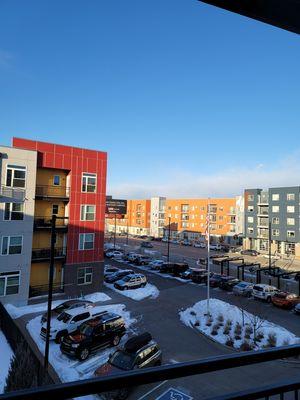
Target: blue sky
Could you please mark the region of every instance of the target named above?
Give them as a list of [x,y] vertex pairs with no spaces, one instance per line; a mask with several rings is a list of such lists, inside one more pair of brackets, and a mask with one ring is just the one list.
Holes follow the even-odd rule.
[[116,1],[78,1],[2,0],[0,7],[0,144],[9,145],[12,135],[108,151],[109,156],[108,191],[116,196],[141,197],[160,194],[175,197],[221,196],[238,194],[244,187],[298,185],[300,173],[299,116],[300,70],[299,39],[296,35],[192,0]]

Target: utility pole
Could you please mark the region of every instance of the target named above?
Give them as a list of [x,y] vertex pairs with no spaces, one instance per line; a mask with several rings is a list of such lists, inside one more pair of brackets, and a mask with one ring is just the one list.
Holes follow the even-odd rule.
[[54,255],[55,251],[56,233],[56,215],[53,214],[51,221],[51,236],[50,255],[49,278],[48,298],[47,313],[46,339],[45,348],[44,367],[47,371],[49,362],[49,346],[50,336],[51,310],[52,306],[53,288],[54,266]]
[[127,244],[128,246],[129,238],[129,225],[128,216],[127,218]]
[[167,250],[167,260],[169,263],[170,253],[170,237],[171,223],[171,219],[169,216],[168,220],[169,224],[168,225],[168,242],[167,247],[168,245]]
[[269,273],[271,270],[272,265],[271,260],[271,220],[269,220],[269,244],[268,242],[269,248]]
[[117,217],[116,219],[116,213],[115,215],[114,218],[115,216],[114,227],[114,249],[115,251],[116,241],[116,221]]
[[210,315],[210,203],[208,203],[207,210],[206,228],[207,244],[207,315]]

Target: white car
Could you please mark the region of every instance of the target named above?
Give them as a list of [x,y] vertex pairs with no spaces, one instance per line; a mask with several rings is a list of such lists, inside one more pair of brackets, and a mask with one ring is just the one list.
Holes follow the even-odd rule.
[[121,251],[115,250],[113,251],[111,251],[106,253],[106,257],[111,258],[115,257],[116,258],[121,258],[123,257],[123,253]]
[[220,251],[222,249],[220,244],[210,244],[209,249],[210,247],[210,250]]
[[[50,325],[50,340],[55,340],[56,343],[60,343],[64,336],[70,333],[75,331],[82,323],[94,317],[101,315],[103,311],[100,312],[98,307],[82,307],[78,308],[74,308],[62,313],[58,316],[54,318],[51,318]],[[47,327],[47,322],[44,322],[41,327],[40,336],[44,339],[46,339]]]
[[168,238],[164,238],[166,237],[162,238],[162,240],[160,241],[164,242],[168,242]]
[[164,261],[162,260],[156,259],[158,260],[153,260],[149,265],[151,269],[155,270],[159,270],[161,266],[162,264],[163,266]]
[[257,284],[253,286],[252,293],[253,297],[259,299],[264,300],[268,302],[271,302],[272,297],[278,292],[278,289],[276,287],[265,284]]
[[206,244],[201,242],[195,242],[194,245],[195,248],[206,248]]
[[105,265],[104,272],[104,276],[107,276],[111,274],[119,271],[120,269],[116,267],[109,265]]

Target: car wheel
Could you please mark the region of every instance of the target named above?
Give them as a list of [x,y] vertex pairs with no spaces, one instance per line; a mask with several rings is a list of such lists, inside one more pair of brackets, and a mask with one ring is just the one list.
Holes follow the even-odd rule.
[[117,335],[115,335],[112,341],[112,346],[118,346],[120,342],[120,337]]
[[55,339],[55,343],[60,344],[62,341],[64,337],[67,333],[63,332],[59,332],[59,334],[58,332]]
[[83,348],[79,353],[79,358],[81,361],[85,361],[89,356],[89,349],[87,348]]

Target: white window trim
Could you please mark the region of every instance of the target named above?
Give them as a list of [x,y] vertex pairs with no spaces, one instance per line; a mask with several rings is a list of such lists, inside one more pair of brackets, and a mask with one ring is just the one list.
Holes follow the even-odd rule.
[[[80,267],[79,269],[78,267],[77,274],[77,285],[80,286],[87,285],[91,285],[93,282],[93,269],[91,273],[84,274],[84,280],[85,282],[83,283],[78,283],[78,273],[80,269],[84,269],[85,270],[87,268],[93,268],[91,267]],[[87,275],[91,275],[91,279],[92,278],[90,282],[86,282],[86,274]]]
[[[0,297],[13,296],[19,294],[20,290],[21,280],[21,270],[17,270],[19,271],[11,271],[14,272],[19,272],[15,274],[10,274],[10,271],[3,271],[3,274],[7,273],[11,275],[0,275],[0,279],[1,278],[5,277],[6,279],[5,280],[4,293],[2,296],[0,293]],[[14,294],[6,294],[7,282],[7,277],[19,277],[19,279],[18,292]],[[2,248],[1,249],[2,251]]]
[[[96,194],[97,192],[97,183],[98,181],[97,177],[97,173],[87,172],[82,172],[81,179],[81,192],[83,193]],[[83,182],[83,178],[85,174],[90,175],[94,175],[96,181],[95,186],[95,191],[93,192],[84,191],[82,190]]]
[[[20,203],[16,203],[12,202],[10,203],[2,203],[4,204],[3,215],[3,221],[12,221],[16,222],[19,221],[23,221],[24,219],[25,213],[25,209],[24,211],[25,206],[24,202],[22,203],[21,203],[23,206],[23,212],[22,210],[23,215],[23,219],[17,220],[19,219],[14,220],[16,219],[11,219],[12,209],[12,205],[14,204],[18,204]],[[9,219],[5,219],[5,210],[6,204],[10,204],[10,216],[9,214],[10,218]]]
[[[19,256],[23,254],[23,235],[3,235],[1,239],[1,244],[0,255],[3,256]],[[13,254],[8,254],[10,253],[4,254],[2,254],[3,244],[4,237],[8,237],[9,238],[8,243],[8,250],[9,252],[10,242],[10,238],[13,237],[20,237],[22,238],[21,243],[21,253]]]
[[[80,221],[93,222],[96,220],[96,205],[94,204],[81,204],[80,207]],[[84,208],[84,215],[86,218],[86,209],[89,205],[90,206],[94,207],[94,219],[92,220],[82,219],[81,214],[81,210],[83,206]]]
[[[295,231],[287,230],[287,237],[295,237]],[[292,236],[288,234],[292,232],[294,234]]]
[[[295,196],[296,198],[295,194],[296,193],[287,193],[287,201],[295,201]],[[294,197],[291,199],[288,197],[290,196]]]
[[9,165],[11,164],[7,164],[6,167],[5,184],[6,187],[17,188],[19,188],[20,187],[14,187],[13,184],[13,175],[12,178],[12,184],[11,186],[7,186],[7,170],[9,169],[13,169],[13,171],[17,170],[21,171],[25,171],[25,180],[24,178],[25,183],[23,188],[20,188],[21,189],[25,190],[26,189],[27,175],[27,166],[19,166],[19,169],[17,165],[16,167],[18,168],[11,168]]
[[[295,213],[295,206],[293,205],[288,205],[287,208],[287,213]],[[289,211],[289,209],[288,211],[289,207],[293,207],[294,210],[293,211]]]
[[[87,251],[94,250],[95,238],[95,233],[91,232],[86,232],[82,233],[79,233],[79,237],[78,248],[79,251]],[[80,246],[80,236],[83,235],[84,235],[85,238],[85,235],[91,235],[89,234],[93,235],[93,247],[89,249],[84,249],[86,248],[81,249]],[[83,245],[85,242],[84,240]]]

